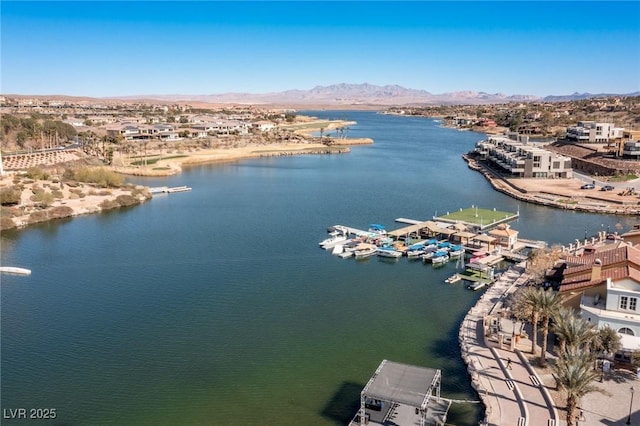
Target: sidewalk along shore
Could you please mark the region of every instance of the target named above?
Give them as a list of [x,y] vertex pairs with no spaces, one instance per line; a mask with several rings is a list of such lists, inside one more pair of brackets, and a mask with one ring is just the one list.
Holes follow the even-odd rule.
[[528,424],[528,426],[558,424],[559,417],[551,396],[539,377],[520,350],[530,347],[531,342],[528,338],[512,339],[508,342],[489,342],[486,337],[488,324],[485,322],[500,315],[503,300],[510,294],[526,283],[528,278],[524,271],[524,266],[520,264],[511,268],[505,273],[486,291],[464,318],[459,331],[459,339],[461,355],[467,366],[473,387],[478,394],[485,408],[485,418],[482,424],[487,425]]
[[581,190],[580,187],[583,182],[576,179],[544,179],[506,178],[465,154],[463,158],[471,169],[482,173],[492,186],[496,190],[519,200],[527,202],[561,209],[604,214],[635,215],[640,214],[640,201],[637,196],[620,196],[617,191],[607,192],[596,190]]

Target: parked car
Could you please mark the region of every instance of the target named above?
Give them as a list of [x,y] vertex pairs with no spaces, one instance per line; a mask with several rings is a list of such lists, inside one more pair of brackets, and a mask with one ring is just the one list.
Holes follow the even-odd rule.
[[611,191],[615,189],[613,186],[609,185],[606,185],[601,188],[601,191]]
[[590,183],[589,184],[585,184],[581,186],[581,189],[594,189],[595,187],[595,185]]

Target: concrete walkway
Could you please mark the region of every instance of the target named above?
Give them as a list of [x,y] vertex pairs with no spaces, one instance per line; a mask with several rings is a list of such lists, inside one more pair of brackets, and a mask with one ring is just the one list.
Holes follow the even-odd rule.
[[[541,377],[532,366],[524,354],[530,352],[531,340],[525,337],[518,342],[505,342],[501,345],[487,337],[485,322],[498,315],[506,296],[515,291],[528,280],[522,266],[515,266],[501,276],[499,280],[487,290],[465,317],[459,332],[459,340],[463,359],[467,364],[472,383],[485,407],[487,413],[482,425],[549,426],[566,426],[566,419],[560,420],[556,406],[564,407],[564,395],[556,389],[555,381],[549,371]],[[630,371],[618,369],[604,375],[601,381],[596,381],[592,383],[606,393],[591,393],[583,397],[579,405],[581,413],[577,426],[621,425],[640,425],[640,378]],[[553,355],[549,353],[548,358],[552,359]],[[552,398],[554,394],[556,403]]]
[[502,348],[496,343],[488,341],[485,336],[485,320],[489,314],[497,314],[505,297],[527,281],[523,266],[515,266],[501,276],[499,280],[487,290],[465,318],[461,327],[459,337],[463,358],[467,364],[472,381],[472,385],[478,393],[486,408],[485,425],[550,426],[559,424],[559,417],[549,393],[525,356],[520,353],[518,347],[530,347],[531,341],[525,338],[518,343],[509,343],[509,349]]

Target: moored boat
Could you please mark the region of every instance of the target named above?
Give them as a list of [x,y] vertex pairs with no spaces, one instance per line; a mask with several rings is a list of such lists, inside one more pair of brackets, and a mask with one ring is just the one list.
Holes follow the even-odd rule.
[[29,275],[31,274],[31,270],[26,268],[16,267],[15,267],[4,266],[0,267],[0,273],[5,273],[17,275]]
[[378,248],[376,246],[372,244],[363,243],[358,246],[357,246],[353,252],[356,259],[361,259],[369,257],[372,255],[376,253]]
[[431,258],[431,263],[434,264],[440,264],[445,263],[449,261],[449,257],[446,251],[436,251]]
[[327,249],[332,248],[336,245],[343,242],[346,242],[347,238],[346,236],[341,234],[337,234],[330,237],[320,242],[319,245],[322,248],[326,250]]
[[449,256],[452,257],[458,257],[464,255],[465,251],[464,247],[460,245],[452,245],[449,249]]
[[392,247],[379,247],[376,252],[378,256],[390,258],[396,258],[396,259],[402,256],[402,252],[396,250]]
[[462,277],[458,274],[454,274],[454,275],[446,279],[445,278],[445,283],[451,284],[462,280]]
[[474,291],[476,291],[486,286],[486,283],[483,281],[478,281],[471,284],[468,287],[468,288]]

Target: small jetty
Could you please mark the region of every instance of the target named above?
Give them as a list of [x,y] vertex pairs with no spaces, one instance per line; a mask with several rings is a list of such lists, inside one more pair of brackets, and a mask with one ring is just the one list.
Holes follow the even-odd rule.
[[153,194],[169,193],[182,192],[190,191],[193,189],[190,187],[184,186],[170,187],[165,186],[161,187],[154,187],[150,188],[150,193]]
[[15,275],[30,275],[32,270],[28,269],[19,267],[1,266],[0,267],[0,273],[10,274]]

